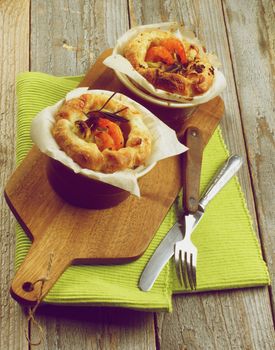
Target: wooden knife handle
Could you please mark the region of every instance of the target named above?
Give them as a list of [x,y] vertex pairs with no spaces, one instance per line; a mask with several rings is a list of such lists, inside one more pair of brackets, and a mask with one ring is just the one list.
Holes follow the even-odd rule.
[[184,144],[190,149],[184,153],[182,160],[182,174],[183,196],[183,207],[185,212],[193,213],[197,211],[198,207],[200,192],[200,179],[202,159],[204,144],[202,135],[201,131],[197,128],[191,126],[186,130],[184,138]]
[[224,101],[218,96],[206,103],[202,104],[195,108],[191,115],[186,118],[177,131],[177,135],[180,140],[185,136],[187,128],[194,127],[198,127],[201,131],[204,142],[204,147],[207,145],[210,139],[220,122],[224,113]]

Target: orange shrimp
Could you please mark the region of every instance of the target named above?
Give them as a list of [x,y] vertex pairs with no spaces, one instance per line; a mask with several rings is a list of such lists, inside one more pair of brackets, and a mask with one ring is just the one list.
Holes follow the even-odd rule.
[[156,62],[162,62],[166,64],[170,65],[174,63],[174,59],[172,55],[165,47],[161,46],[151,46],[148,50],[146,54],[145,61]]
[[99,118],[98,122],[97,124],[100,129],[95,131],[95,141],[100,151],[103,151],[104,149],[117,150],[123,147],[124,143],[124,138],[121,130],[119,126],[115,123],[107,119],[103,118]]
[[170,53],[175,53],[179,55],[182,64],[188,63],[187,62],[186,54],[185,52],[183,44],[178,39],[174,38],[167,38],[169,39],[165,39],[160,42],[160,45],[167,49]]
[[101,152],[102,151],[105,149],[115,150],[114,149],[114,141],[110,135],[107,132],[95,130],[95,142]]

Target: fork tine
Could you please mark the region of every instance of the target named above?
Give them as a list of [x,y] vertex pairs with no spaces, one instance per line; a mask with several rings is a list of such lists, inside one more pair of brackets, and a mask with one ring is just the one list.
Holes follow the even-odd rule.
[[193,253],[191,256],[191,270],[192,280],[193,288],[191,289],[196,290],[196,257]]
[[185,254],[183,259],[182,252],[182,250],[180,250],[180,254],[181,268],[182,269],[181,273],[182,279],[184,283],[184,285],[186,289],[188,288],[188,284],[186,276],[187,276],[187,262]]
[[191,290],[193,289],[192,272],[192,254],[190,254],[190,261],[188,261],[187,257],[187,252],[185,252],[185,259],[187,267],[187,274],[189,283]]
[[196,254],[196,250],[195,252],[191,254],[191,270],[192,280],[193,288],[191,289],[196,290],[197,283],[196,280],[196,258],[197,260]]
[[183,284],[182,277],[182,272],[181,259],[180,252],[181,252],[175,245],[175,251],[174,255],[175,261],[176,272],[178,279],[178,280],[180,283],[181,286]]
[[194,289],[196,290],[197,285],[196,278],[196,266],[193,266],[192,271],[193,279]]

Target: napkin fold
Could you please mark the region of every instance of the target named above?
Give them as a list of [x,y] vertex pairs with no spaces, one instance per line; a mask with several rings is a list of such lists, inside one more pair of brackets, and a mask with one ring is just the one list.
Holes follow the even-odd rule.
[[[268,285],[270,281],[266,265],[262,257],[260,248],[238,179],[234,177],[214,199],[208,206],[204,217],[191,238],[198,248],[197,276],[198,286],[197,291],[216,290]],[[172,206],[146,251],[141,258],[133,262],[121,265],[82,266],[71,266],[61,276],[44,300],[45,303],[117,306],[147,310],[172,310],[172,294],[188,292],[179,286],[175,273],[173,258],[164,268],[150,292],[143,292],[138,289],[138,280],[147,262],[162,239],[176,220],[176,207]],[[44,108],[55,103],[64,97],[68,91],[75,88],[83,77],[55,77],[41,73],[29,72],[18,75],[17,84],[18,114],[17,125],[17,144],[16,153],[17,165],[21,162],[32,145],[30,134],[30,124],[35,115]],[[204,152],[202,165],[201,186],[202,191],[228,156],[228,153],[219,128],[212,137]],[[19,267],[27,253],[31,243],[21,227],[17,223],[16,232],[16,255],[15,266]]]

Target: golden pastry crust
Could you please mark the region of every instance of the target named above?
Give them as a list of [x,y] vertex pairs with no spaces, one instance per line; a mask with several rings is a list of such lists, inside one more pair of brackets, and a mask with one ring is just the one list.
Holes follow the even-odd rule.
[[124,50],[124,55],[130,62],[135,69],[139,69],[141,67],[149,67],[145,59],[147,51],[152,43],[153,42],[157,43],[158,41],[171,38],[171,34],[167,32],[158,30],[147,32],[142,32],[136,36],[133,40],[128,43]]
[[60,148],[78,164],[83,168],[85,168],[106,173],[112,173],[116,171],[127,169],[132,169],[144,164],[151,153],[152,138],[150,132],[144,123],[141,113],[131,105],[113,98],[108,102],[102,111],[114,113],[126,107],[128,107],[117,114],[129,121],[121,123],[119,129],[116,122],[115,132],[119,131],[119,135],[123,135],[124,141],[123,145],[108,147],[101,147],[105,139],[113,141],[109,136],[110,132],[109,127],[110,120],[105,119],[103,113],[98,119],[98,113],[96,119],[106,124],[106,120],[108,125],[103,128],[102,125],[94,121],[93,127],[89,124],[87,114],[100,109],[106,102],[110,96],[93,94],[83,94],[80,97],[65,101],[55,116],[55,122],[52,128],[52,134]]
[[155,30],[148,32],[143,32],[139,34],[132,40],[128,44],[124,50],[124,55],[138,72],[155,87],[169,92],[183,96],[187,99],[191,100],[195,96],[202,94],[209,90],[213,83],[215,71],[208,59],[206,54],[199,47],[184,40],[180,41],[174,36],[171,33],[159,30]]

